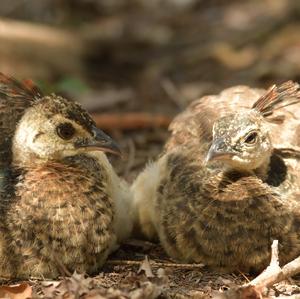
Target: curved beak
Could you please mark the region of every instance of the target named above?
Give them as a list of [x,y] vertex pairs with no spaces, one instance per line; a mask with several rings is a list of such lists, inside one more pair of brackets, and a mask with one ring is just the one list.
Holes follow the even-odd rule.
[[83,147],[88,149],[90,150],[107,152],[120,156],[122,155],[121,150],[117,143],[109,136],[107,135],[101,130],[96,127],[93,127],[92,131],[94,136],[94,138],[90,140],[87,140],[84,144],[80,144],[79,147]]
[[214,160],[226,160],[231,159],[234,154],[228,147],[226,143],[223,138],[219,138],[214,140],[207,154],[205,161],[207,163]]

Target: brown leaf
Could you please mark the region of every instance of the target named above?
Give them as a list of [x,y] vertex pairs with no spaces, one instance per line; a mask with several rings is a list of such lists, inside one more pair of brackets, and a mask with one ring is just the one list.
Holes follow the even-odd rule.
[[72,276],[64,279],[60,281],[54,281],[46,282],[42,283],[43,288],[42,289],[45,297],[48,298],[52,298],[61,296],[66,299],[66,298],[70,298],[74,296],[80,296],[83,294],[87,293],[89,291],[89,287],[91,283],[91,279],[89,278],[85,278],[84,275],[74,272]]
[[41,283],[43,292],[45,297],[48,298],[53,298],[59,293],[58,288],[61,283],[61,281],[46,281]]
[[29,284],[23,283],[23,284],[7,286],[7,285],[0,286],[0,298],[19,299],[23,299],[30,298],[32,295],[32,288]]

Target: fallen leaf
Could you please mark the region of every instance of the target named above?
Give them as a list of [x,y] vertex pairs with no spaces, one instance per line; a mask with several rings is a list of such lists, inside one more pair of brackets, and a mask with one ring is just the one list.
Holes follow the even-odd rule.
[[19,299],[23,299],[30,298],[32,295],[32,288],[29,284],[23,283],[24,284],[14,285],[9,285],[11,286],[4,285],[0,286],[0,298]]
[[42,289],[45,297],[48,298],[52,298],[59,293],[58,288],[61,283],[60,281],[46,281],[41,283],[43,288]]

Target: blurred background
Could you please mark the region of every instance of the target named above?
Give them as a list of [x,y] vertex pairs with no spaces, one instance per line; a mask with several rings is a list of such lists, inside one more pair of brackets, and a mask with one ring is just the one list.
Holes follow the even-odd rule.
[[0,11],[0,71],[14,76],[19,79],[30,78],[37,82],[45,93],[55,92],[77,100],[92,113],[99,127],[114,137],[121,145],[125,153],[125,160],[112,160],[118,172],[130,181],[148,160],[157,157],[168,135],[167,128],[170,120],[193,100],[206,94],[216,93],[229,86],[240,84],[266,88],[270,85],[289,79],[300,81],[300,1],[296,0],[104,0],[1,0]]

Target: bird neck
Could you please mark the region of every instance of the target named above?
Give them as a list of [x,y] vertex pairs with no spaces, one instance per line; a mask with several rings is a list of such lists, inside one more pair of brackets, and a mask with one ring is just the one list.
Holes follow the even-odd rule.
[[260,178],[262,181],[266,181],[268,178],[270,166],[270,157],[268,157],[259,167],[253,170],[256,176]]
[[48,159],[40,158],[35,156],[31,157],[27,157],[26,159],[13,159],[13,166],[19,169],[23,169],[27,171],[31,171],[37,169],[46,168],[50,167],[51,168],[54,166],[59,168],[63,167],[69,168],[69,167],[73,168],[84,169],[89,170],[89,167],[94,169],[93,165],[97,165],[102,168],[106,169],[109,164],[107,160],[105,155],[96,156],[89,154],[79,154],[65,157],[61,159]]
[[255,168],[247,168],[239,167],[239,165],[225,165],[225,169],[224,167],[225,172],[236,172],[246,173],[254,175],[260,179],[265,182],[268,179],[270,166],[271,156],[269,156],[265,158],[261,164],[260,164]]
[[18,178],[21,183],[19,191],[21,192],[23,187],[21,186],[29,186],[37,183],[46,185],[54,180],[66,182],[69,187],[74,188],[76,185],[79,189],[82,184],[98,186],[101,181],[105,181],[105,191],[109,191],[109,174],[105,166],[104,166],[95,158],[87,154],[82,154],[73,156],[67,157],[62,161],[58,161],[50,160],[44,163],[37,163],[30,165],[24,165],[15,167],[22,173]]

